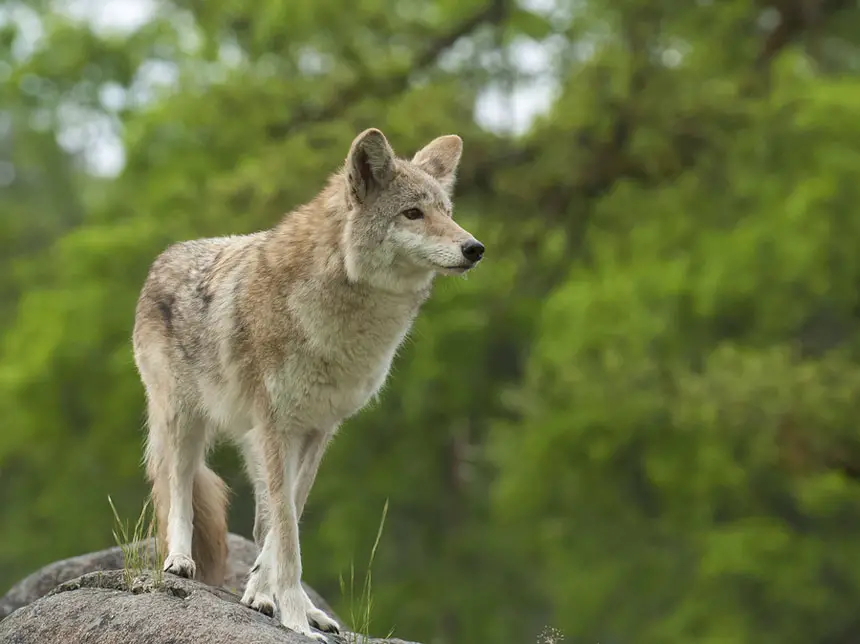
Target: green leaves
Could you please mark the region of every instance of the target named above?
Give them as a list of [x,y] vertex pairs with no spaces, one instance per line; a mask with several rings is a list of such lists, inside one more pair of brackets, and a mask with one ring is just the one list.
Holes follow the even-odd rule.
[[[129,349],[134,304],[149,262],[176,240],[261,230],[313,196],[342,161],[356,131],[380,126],[404,157],[439,134],[458,133],[465,141],[454,216],[488,246],[487,261],[467,280],[441,279],[399,356],[380,400],[346,423],[323,464],[302,527],[305,577],[346,615],[336,581],[374,546],[379,507],[390,498],[386,529],[375,550],[372,623],[414,641],[529,643],[548,625],[581,642],[798,644],[854,641],[858,572],[860,337],[858,333],[860,107],[854,8],[830,16],[827,2],[814,26],[792,12],[776,22],[790,31],[781,42],[759,9],[741,1],[652,4],[641,1],[518,3],[361,1],[345,12],[341,2],[211,1],[162,3],[151,21],[132,33],[106,35],[37,6],[45,37],[29,59],[8,55],[0,149],[13,171],[0,196],[0,578],[2,587],[52,559],[111,545],[107,493],[122,507],[139,504],[147,491],[140,466],[144,399]],[[475,103],[492,81],[496,89],[534,78],[558,87],[544,116],[517,140],[489,133],[476,120]],[[116,179],[88,175],[79,157],[60,146],[70,115],[108,118],[122,139],[125,164]],[[235,491],[231,528],[248,535],[252,521],[251,492],[235,454],[222,448],[212,458]],[[523,95],[495,106],[503,118],[515,118],[533,97]],[[542,42],[552,53],[521,61]]]
[[507,22],[506,33],[509,37],[524,36],[533,40],[542,41],[554,32],[554,27],[550,19],[544,15],[535,11],[524,8],[520,5],[515,5],[510,12],[510,17]]

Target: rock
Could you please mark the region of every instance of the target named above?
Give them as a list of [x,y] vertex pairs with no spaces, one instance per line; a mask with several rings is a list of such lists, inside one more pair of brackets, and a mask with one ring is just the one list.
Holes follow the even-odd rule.
[[[88,554],[78,556],[52,563],[33,573],[16,584],[0,600],[0,621],[19,608],[25,606],[44,596],[59,585],[91,572],[123,569],[123,556],[120,547],[115,547]],[[228,576],[222,588],[240,594],[244,588],[245,578],[257,555],[257,547],[252,541],[235,534],[228,534]],[[312,589],[305,585],[309,596],[316,606],[340,622],[328,604]],[[151,559],[154,545],[153,540],[147,540],[139,543],[138,550],[146,548]]]
[[[309,644],[312,640],[284,628],[275,620],[241,605],[238,596],[227,590],[166,574],[159,579],[150,572],[141,573],[128,583],[123,570],[92,572],[62,584],[39,599],[19,609],[0,622],[0,642],[7,644],[214,644]],[[330,642],[340,644],[357,641],[364,643],[409,644],[398,640],[357,639],[353,633],[339,636],[327,635]]]

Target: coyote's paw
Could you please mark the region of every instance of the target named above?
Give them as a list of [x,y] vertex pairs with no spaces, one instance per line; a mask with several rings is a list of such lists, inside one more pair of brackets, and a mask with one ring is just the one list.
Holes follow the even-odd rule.
[[259,567],[255,565],[251,572],[247,582],[241,603],[250,608],[266,615],[270,617],[274,617],[276,612],[274,599],[272,595],[269,591],[267,580],[267,574],[260,571]]
[[250,592],[246,591],[241,600],[241,603],[250,608],[270,617],[274,617],[275,613],[275,606],[274,599],[268,594],[260,592]]
[[190,556],[182,554],[170,554],[166,559],[164,565],[164,571],[184,578],[193,579],[196,569],[195,563]]
[[329,644],[329,641],[326,636],[311,629],[309,624],[307,618],[297,619],[287,619],[283,617],[281,619],[281,624],[286,628],[323,644]]
[[326,613],[315,606],[303,588],[302,592],[304,599],[306,610],[306,616],[311,626],[321,631],[334,633],[336,634],[340,632],[340,628],[337,622]]
[[315,607],[313,607],[307,610],[307,617],[311,626],[321,631],[328,632],[336,634],[340,633],[340,628],[337,622],[323,611]]
[[279,597],[280,620],[282,625],[291,630],[322,643],[327,644],[328,640],[325,636],[312,630],[309,621],[309,608],[313,608],[303,589],[300,587],[283,592]]

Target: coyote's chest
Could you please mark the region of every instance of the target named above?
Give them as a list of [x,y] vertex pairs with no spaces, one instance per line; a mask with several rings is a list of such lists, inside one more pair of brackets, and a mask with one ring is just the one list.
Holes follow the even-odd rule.
[[303,308],[295,318],[301,339],[285,357],[285,363],[274,381],[270,380],[270,392],[281,405],[289,406],[292,413],[316,425],[337,423],[359,411],[378,393],[386,381],[394,356],[410,327],[418,308],[418,302],[406,299],[390,301],[368,301],[334,312],[322,302],[317,306]]

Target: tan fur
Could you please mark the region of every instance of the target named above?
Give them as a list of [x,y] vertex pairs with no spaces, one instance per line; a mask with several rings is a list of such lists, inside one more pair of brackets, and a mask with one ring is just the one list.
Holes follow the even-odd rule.
[[248,235],[195,240],[172,245],[154,260],[138,300],[133,338],[135,360],[147,393],[149,426],[146,460],[167,552],[166,571],[217,583],[223,578],[226,553],[226,487],[205,464],[206,452],[217,436],[226,436],[239,444],[255,489],[256,513],[254,535],[262,550],[249,578],[242,603],[268,613],[279,607],[282,624],[316,638],[309,625],[337,631],[336,622],[313,606],[302,589],[298,523],[325,449],[342,422],[357,412],[382,389],[394,357],[438,274],[462,274],[478,263],[484,247],[452,220],[451,197],[463,142],[455,135],[436,138],[409,161],[397,158],[382,133],[373,129],[361,133],[352,143],[344,165],[313,200],[289,213],[272,229]]

